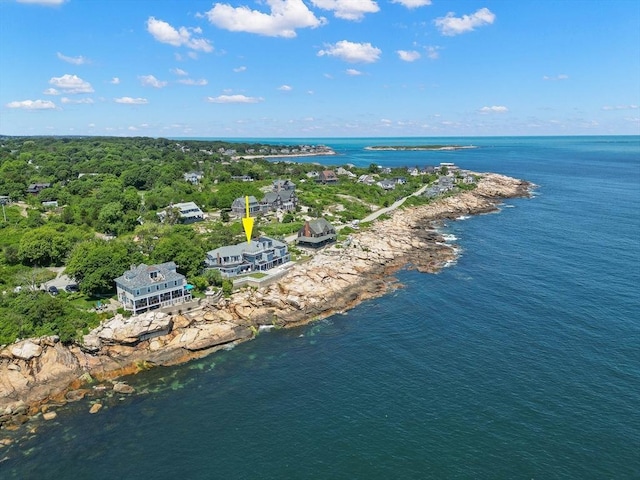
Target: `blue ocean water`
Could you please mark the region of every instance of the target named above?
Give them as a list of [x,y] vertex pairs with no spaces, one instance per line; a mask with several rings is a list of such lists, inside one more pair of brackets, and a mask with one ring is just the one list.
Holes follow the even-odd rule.
[[[182,366],[155,369],[127,379],[140,393],[111,400],[97,415],[89,415],[87,402],[60,409],[54,422],[33,421],[38,433],[0,451],[0,478],[298,479],[551,478],[640,479],[640,137],[523,138],[401,139],[292,139],[290,143],[330,144],[341,156],[311,160],[334,164],[429,165],[448,160],[473,171],[492,171],[530,180],[539,185],[534,198],[506,200],[500,212],[448,223],[443,230],[456,237],[462,253],[457,263],[434,276],[407,270],[397,276],[405,287],[337,316],[296,329],[272,331],[237,347]],[[365,145],[451,143],[478,145],[477,149],[442,152],[375,152],[362,150]]]

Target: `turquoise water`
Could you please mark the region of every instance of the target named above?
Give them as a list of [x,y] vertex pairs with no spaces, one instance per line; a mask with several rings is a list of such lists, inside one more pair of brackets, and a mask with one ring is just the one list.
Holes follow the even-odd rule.
[[403,270],[398,276],[405,287],[348,312],[305,327],[261,334],[258,339],[187,365],[157,369],[127,379],[141,394],[109,401],[100,413],[89,416],[87,402],[60,409],[56,421],[38,424],[38,434],[0,451],[0,478],[298,479],[549,478],[640,479],[640,137],[570,137],[544,138],[400,139],[398,144],[450,143],[473,144],[481,148],[449,152],[369,152],[361,147],[393,140],[308,140],[333,146],[342,156],[325,160],[337,164],[426,165],[448,160],[470,170],[498,172],[530,180],[539,185],[534,199],[507,200],[500,212],[449,223],[443,229],[456,237],[463,253],[457,263],[436,276]]

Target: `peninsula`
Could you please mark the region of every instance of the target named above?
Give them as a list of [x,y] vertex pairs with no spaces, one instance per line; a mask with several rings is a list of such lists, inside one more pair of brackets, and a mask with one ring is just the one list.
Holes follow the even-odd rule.
[[346,240],[320,250],[308,260],[293,264],[274,282],[260,288],[243,288],[229,296],[211,301],[204,299],[191,310],[176,309],[167,313],[153,311],[129,318],[117,315],[96,328],[79,343],[64,344],[55,336],[26,339],[0,350],[0,424],[5,428],[16,428],[34,415],[49,419],[55,417],[55,410],[65,403],[86,397],[96,399],[90,413],[97,413],[100,397],[113,392],[120,394],[132,393],[133,389],[117,378],[155,366],[172,365],[208,355],[219,349],[254,338],[262,327],[290,327],[314,321],[349,309],[368,299],[383,295],[397,284],[393,274],[406,266],[433,274],[457,259],[457,248],[446,243],[438,228],[442,220],[495,211],[503,199],[529,196],[532,185],[525,181],[494,174],[475,174],[478,179],[476,188],[435,199],[428,204],[391,211],[368,227],[350,234]]
[[467,149],[473,149],[478,147],[471,145],[467,146],[455,145],[423,145],[419,146],[369,146],[365,147],[365,150],[382,151],[449,151]]

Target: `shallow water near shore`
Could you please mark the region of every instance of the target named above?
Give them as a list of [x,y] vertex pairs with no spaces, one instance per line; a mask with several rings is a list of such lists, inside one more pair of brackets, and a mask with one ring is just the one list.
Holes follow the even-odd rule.
[[[55,421],[32,420],[38,434],[0,450],[0,478],[252,479],[257,478],[379,479],[400,478],[640,478],[640,464],[640,270],[640,137],[570,137],[560,138],[404,139],[296,139],[295,143],[328,144],[340,157],[317,158],[317,162],[419,166],[448,161],[474,171],[493,171],[538,183],[535,198],[508,200],[500,212],[447,222],[442,228],[462,251],[458,262],[434,276],[405,269],[397,276],[404,286],[341,315],[296,329],[263,331],[257,339],[185,365],[154,369],[126,379],[139,392],[132,396],[108,398],[102,411],[90,416],[88,401],[61,408]],[[364,145],[456,143],[480,148],[445,152],[364,151]]]

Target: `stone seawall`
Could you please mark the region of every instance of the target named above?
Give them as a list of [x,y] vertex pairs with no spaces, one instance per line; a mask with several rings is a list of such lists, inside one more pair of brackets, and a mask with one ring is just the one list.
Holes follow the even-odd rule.
[[55,406],[107,389],[127,390],[122,382],[112,382],[116,378],[158,365],[170,365],[201,357],[226,346],[253,338],[261,325],[295,326],[316,320],[353,307],[365,300],[382,295],[395,285],[393,274],[408,264],[420,271],[434,273],[456,258],[456,250],[446,243],[437,229],[437,221],[496,210],[502,199],[529,196],[532,184],[496,174],[484,174],[475,190],[436,200],[428,205],[395,211],[388,219],[376,222],[366,231],[354,233],[347,242],[324,249],[307,262],[292,266],[282,278],[260,289],[246,288],[212,306],[171,315],[161,312],[152,312],[128,319],[118,315],[86,335],[82,345],[63,346],[56,337],[24,340],[0,350],[0,427],[14,428],[34,414],[48,412]]

